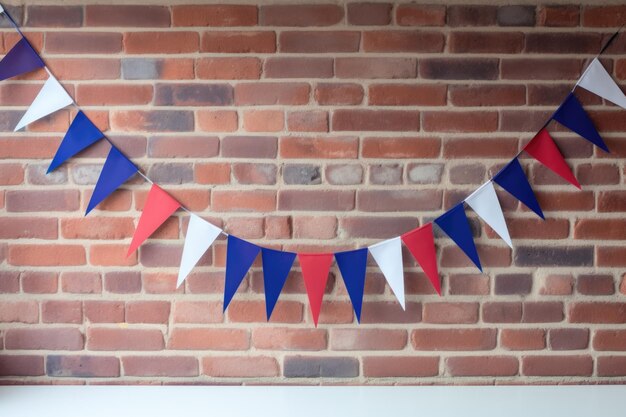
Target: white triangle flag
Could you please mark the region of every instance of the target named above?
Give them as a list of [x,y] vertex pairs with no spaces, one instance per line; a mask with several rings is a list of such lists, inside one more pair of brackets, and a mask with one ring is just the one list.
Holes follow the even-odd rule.
[[493,229],[512,249],[512,243],[500,204],[491,180],[481,186],[468,197],[464,201]]
[[19,122],[15,130],[16,131],[37,120],[68,106],[73,104],[73,100],[58,81],[52,76],[50,76],[27,111]]
[[187,230],[177,282],[177,287],[179,287],[200,259],[220,234],[222,230],[196,215],[191,214]]
[[373,245],[368,248],[385,277],[388,283],[403,309],[405,309],[405,296],[404,283],[403,264],[401,238],[397,237]]
[[598,59],[594,57],[594,59],[579,81],[578,85],[595,94],[625,109],[626,109],[626,97],[622,91],[609,74]]
[[4,10],[1,4],[0,7],[0,14],[3,14],[4,12]]

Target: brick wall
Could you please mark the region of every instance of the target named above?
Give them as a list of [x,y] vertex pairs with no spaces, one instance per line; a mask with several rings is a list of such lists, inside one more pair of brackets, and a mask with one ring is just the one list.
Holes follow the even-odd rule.
[[[239,237],[290,250],[332,250],[357,247],[399,234],[436,217],[486,180],[529,140],[564,97],[603,42],[625,20],[626,6],[556,6],[430,5],[352,2],[314,5],[120,6],[110,5],[9,7],[50,67],[93,121],[153,179],[191,209]],[[266,323],[261,271],[256,265],[226,313],[222,314],[224,240],[216,244],[179,291],[174,288],[187,216],[178,212],[133,257],[124,256],[149,188],[141,179],[132,180],[87,217],[82,216],[107,150],[100,142],[50,175],[44,172],[74,114],[64,110],[14,135],[13,127],[42,84],[44,71],[0,83],[0,376],[5,383],[319,383],[362,384],[597,382],[623,381],[626,374],[626,187],[626,113],[588,93],[576,91],[614,154],[608,156],[561,127],[550,128],[583,187],[580,192],[527,157],[522,160],[548,219],[543,223],[506,194],[500,193],[515,247],[512,251],[468,210],[486,273],[480,274],[448,238],[436,237],[444,296],[437,297],[410,257],[406,256],[407,312],[402,311],[373,263],[368,272],[362,324],[357,326],[343,283],[333,268],[318,329],[313,326],[298,268],[287,283],[270,323]],[[621,36],[602,61],[617,80],[626,80],[626,36]],[[18,39],[5,23],[0,46],[5,53]]]

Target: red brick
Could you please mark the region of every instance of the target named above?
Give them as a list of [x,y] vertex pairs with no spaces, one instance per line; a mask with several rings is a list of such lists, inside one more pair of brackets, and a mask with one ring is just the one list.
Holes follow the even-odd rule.
[[161,331],[156,329],[109,328],[90,327],[87,332],[87,348],[92,351],[113,350],[121,350],[142,351],[161,350],[164,348],[163,335]]
[[28,26],[35,27],[80,27],[83,23],[83,12],[82,7],[76,6],[42,6],[30,6],[28,9],[28,19],[26,23]]
[[465,324],[476,323],[478,320],[479,312],[478,303],[469,303],[438,302],[436,303],[424,303],[423,320],[425,323],[448,324]]
[[296,112],[289,112],[287,116],[287,124],[289,132],[327,132],[329,127],[329,117],[327,112],[323,111],[300,111]]
[[85,22],[86,26],[107,27],[170,27],[170,14],[168,8],[163,6],[129,5],[86,5]]
[[419,329],[413,331],[411,335],[411,342],[415,350],[453,351],[456,350],[465,350],[469,351],[480,350],[491,350],[495,348],[496,344],[496,329]]
[[264,191],[259,190],[253,194],[248,192],[232,191],[213,191],[212,207],[214,211],[271,211],[275,209],[276,205],[276,196],[275,192],[270,190]]
[[574,80],[579,78],[581,71],[581,62],[576,59],[565,58],[561,59],[535,59],[531,60],[525,59],[503,59],[501,63],[501,75],[502,79],[524,80]]
[[91,300],[93,301],[85,301],[83,308],[86,321],[93,323],[122,323],[125,319],[125,307],[123,302],[117,301]]
[[[267,322],[266,311],[266,306],[264,302],[260,301],[232,301],[228,308],[228,315],[229,321],[237,323],[246,323]],[[271,322],[276,323],[298,323],[302,322],[303,314],[303,307],[301,303],[293,301],[278,301],[271,316]]]
[[391,21],[391,16],[392,4],[386,3],[351,3],[347,5],[347,19],[349,24],[356,25],[364,25],[368,26],[373,25],[388,25]]
[[404,26],[444,26],[446,21],[446,7],[443,5],[432,5],[410,4],[400,4],[396,9],[396,20],[399,25]]
[[587,349],[589,342],[589,329],[579,329],[573,328],[571,329],[550,329],[549,336],[550,346],[552,350],[576,350]]
[[334,110],[332,118],[332,129],[335,131],[418,131],[420,127],[419,113],[415,111],[376,110]]
[[462,274],[464,275],[451,275],[448,277],[449,293],[451,295],[485,295],[489,294],[490,290],[489,277],[478,275]]
[[4,294],[9,293],[16,293],[20,291],[20,284],[19,275],[20,275],[18,271],[2,271],[0,274],[0,293]]
[[195,357],[177,356],[126,356],[121,358],[122,363],[124,370],[124,374],[128,376],[157,377],[193,377],[199,375],[198,361]]
[[278,210],[304,210],[321,211],[350,210],[354,209],[355,203],[355,195],[354,191],[342,190],[314,191],[302,190],[280,190],[278,198]]
[[401,84],[374,84],[369,86],[368,104],[372,105],[405,106],[444,106],[446,103],[447,87],[443,85],[423,85]]
[[219,323],[223,321],[224,315],[222,309],[222,304],[217,302],[189,301],[179,301],[174,304],[173,321],[175,323]]
[[543,286],[540,290],[540,294],[545,295],[568,295],[573,293],[573,285],[574,281],[572,276],[567,275],[550,275],[545,277]]
[[50,272],[41,272],[37,271],[27,272],[20,273],[20,277],[22,285],[22,290],[26,293],[34,293],[38,294],[49,293],[56,293],[58,289],[58,274]]
[[440,139],[423,137],[401,137],[397,138],[379,137],[368,137],[363,139],[363,143],[362,156],[366,158],[424,158],[435,157],[440,154],[441,144]]
[[502,347],[508,350],[541,350],[546,348],[546,338],[545,331],[541,329],[501,329],[500,342]]
[[310,88],[308,84],[298,83],[267,83],[245,84],[238,84],[235,88],[235,104],[240,105],[301,105],[309,103]]
[[[4,301],[0,306],[0,323],[37,323],[39,320],[39,304],[35,301]],[[3,276],[2,279],[6,279]]]
[[363,35],[363,52],[416,52],[427,53],[442,52],[446,38],[439,32],[398,30],[396,31],[384,30],[386,31],[366,31]]
[[258,356],[232,357],[233,356],[221,357],[211,356],[202,358],[202,373],[210,377],[227,378],[247,378],[270,377],[277,377],[280,373],[279,366],[275,358],[262,356]]
[[199,110],[196,114],[196,121],[200,130],[210,132],[232,132],[237,130],[238,122],[237,112],[228,110]]
[[412,377],[430,377],[439,375],[439,357],[419,357],[397,356],[373,356],[363,358],[363,372],[365,377],[378,378],[395,377],[393,378]]
[[345,237],[360,238],[383,239],[389,238],[400,235],[416,227],[418,222],[414,217],[352,217],[348,218],[344,218],[340,220],[339,235]]
[[6,210],[10,212],[37,212],[74,211],[78,210],[80,202],[80,194],[78,190],[11,190],[6,192]]
[[584,8],[583,13],[583,25],[593,27],[619,27],[622,23],[626,14],[626,6],[620,5],[615,5],[611,6],[607,5],[608,6],[589,6]]
[[197,52],[199,49],[199,38],[198,33],[194,32],[129,32],[124,34],[124,51],[128,54],[177,54]]
[[248,110],[243,112],[243,128],[249,132],[273,132],[282,131],[284,128],[284,112],[277,110]]
[[517,358],[509,356],[495,356],[485,357],[466,356],[462,357],[451,357],[446,360],[446,367],[450,375],[455,376],[495,376],[499,377],[504,376],[513,376],[517,375],[519,366]]
[[5,348],[9,350],[12,349],[35,350],[83,350],[83,336],[79,329],[75,328],[66,328],[56,327],[54,328],[22,328],[8,329],[5,334]]
[[103,377],[111,378],[120,376],[120,368],[119,361],[116,357],[108,356],[88,356],[84,355],[74,356],[76,355],[68,356],[48,355],[46,363],[47,374],[52,377],[69,377],[80,378]]
[[615,293],[615,285],[613,276],[609,275],[601,275],[580,275],[577,280],[577,284],[576,288],[579,293],[587,295],[611,295]]
[[327,343],[328,336],[326,330],[316,329],[301,329],[279,328],[259,328],[253,330],[252,337],[252,343],[255,348],[265,350],[308,350],[312,351],[325,350],[327,347]]
[[364,93],[363,87],[359,84],[345,83],[322,83],[316,85],[314,92],[314,97],[318,104],[323,105],[355,105],[359,104],[363,101]]
[[131,323],[143,323],[166,324],[169,322],[170,310],[170,303],[167,301],[133,301],[126,304],[126,322]]
[[580,6],[576,5],[556,5],[554,6],[540,6],[538,14],[538,25],[544,26],[561,27],[571,27],[578,26],[580,18]]
[[122,51],[122,36],[120,33],[104,32],[91,32],[81,31],[80,33],[76,32],[50,32],[46,34],[45,50],[47,54],[86,54],[90,53],[105,54],[115,54]]
[[342,21],[344,16],[343,8],[337,5],[327,4],[305,5],[266,5],[260,7],[259,20],[259,24],[265,26],[299,26],[303,27],[312,26],[329,26],[334,25]]
[[484,322],[489,323],[519,323],[522,319],[522,305],[518,302],[488,302],[483,304],[482,309],[482,317]]
[[28,376],[40,376],[45,374],[44,363],[44,359],[42,356],[26,355],[9,355],[3,354],[0,358],[0,376],[4,377],[11,376],[23,377]]
[[356,52],[359,50],[360,38],[360,33],[353,31],[287,31],[280,33],[278,41],[280,51],[287,53],[319,53],[342,52]]
[[571,304],[568,313],[570,322],[575,323],[626,323],[626,304],[624,303],[613,302],[609,303],[593,302],[580,302]]
[[517,152],[518,148],[517,140],[505,139],[470,139],[459,138],[446,140],[443,145],[443,155],[446,157],[457,157],[468,158],[472,157],[495,158],[509,157]]
[[619,168],[613,165],[597,164],[580,164],[576,171],[576,176],[581,185],[596,185],[619,184],[620,179]]
[[408,337],[405,330],[395,329],[363,329],[359,330],[347,329],[333,329],[331,332],[331,339],[330,348],[333,350],[365,350],[369,351],[384,350],[402,350],[407,344]]
[[0,238],[5,239],[33,238],[40,239],[56,239],[58,236],[58,228],[57,219],[49,218],[25,217],[6,217],[0,218]]
[[475,132],[492,132],[498,130],[498,114],[494,112],[478,112],[474,111],[460,112],[438,112],[428,111],[422,113],[423,129],[428,132],[458,132],[462,133]]
[[417,67],[415,59],[405,58],[380,58],[358,57],[335,58],[335,74],[337,78],[374,79],[398,79],[415,78],[417,74]]
[[373,323],[417,323],[422,321],[422,308],[421,303],[407,302],[404,310],[396,301],[390,302],[367,302],[363,303],[362,313],[360,322],[364,324]]
[[52,246],[38,245],[14,245],[9,247],[9,251],[8,260],[10,264],[22,266],[26,265],[37,266],[60,266],[85,265],[85,253],[83,245],[56,245]]
[[60,143],[60,138],[53,140],[51,138],[31,137],[24,137],[20,136],[19,138],[4,138],[0,139],[0,156],[4,159],[49,159],[53,157]]
[[[111,124],[114,129],[120,131],[138,131],[161,132],[179,132],[194,131],[194,126],[193,113],[189,111],[164,110],[152,111],[129,110],[127,111],[114,111],[111,116]],[[181,105],[179,101],[177,105]]]
[[216,329],[192,328],[175,328],[171,330],[168,342],[168,349],[181,350],[244,350],[248,349],[250,345],[249,334],[247,330],[222,328]]
[[56,300],[50,300],[42,302],[42,323],[64,323],[81,324],[83,321],[82,304],[80,301]]
[[248,31],[244,32],[230,31],[211,31],[202,33],[201,44],[201,52],[230,53],[272,53],[276,51],[276,36],[275,32],[265,31]]
[[522,358],[522,374],[528,376],[591,376],[593,372],[593,359],[589,356],[581,355],[579,356],[528,356]]
[[450,101],[455,106],[503,106],[524,105],[526,101],[526,90],[524,86],[518,85],[455,85],[449,87]]
[[256,79],[260,78],[261,70],[261,61],[257,58],[201,58],[196,61],[196,75],[198,79],[240,80],[243,79]]
[[598,193],[598,205],[597,207],[599,212],[626,212],[626,191],[612,190],[611,191],[601,192]]
[[626,266],[626,248],[622,247],[598,247],[596,250],[596,264],[599,266]]
[[626,220],[620,219],[578,219],[574,227],[574,239],[592,239],[615,240],[622,240],[626,239]]
[[596,330],[595,335],[593,339],[593,349],[600,351],[626,351],[626,332],[622,330]]
[[523,303],[523,313],[522,322],[527,323],[539,323],[560,322],[564,320],[563,303],[555,301],[553,302],[527,302]]
[[132,105],[149,104],[152,102],[153,90],[152,86],[146,85],[107,85],[99,84],[97,85],[79,85],[76,91],[76,100],[83,105],[97,105],[101,106],[108,105]]
[[196,26],[205,27],[210,26],[221,27],[244,26],[254,26],[257,22],[257,7],[253,5],[185,5],[172,7],[172,20],[173,26]]
[[452,26],[486,26],[495,25],[497,9],[495,6],[481,5],[452,5],[448,7],[447,25]]
[[357,157],[358,153],[358,140],[354,137],[334,137],[330,138],[324,137],[315,138],[305,137],[296,137],[290,136],[280,138],[280,156],[284,158],[319,158],[332,159],[339,158],[343,159],[348,158],[353,159]]
[[419,73],[422,78],[430,79],[451,80],[493,80],[498,78],[498,61],[490,58],[425,58],[420,60],[419,65]]
[[597,372],[598,376],[603,377],[611,377],[626,376],[626,357],[616,356],[614,357],[597,357]]
[[435,190],[420,190],[420,192],[400,190],[359,190],[357,194],[357,209],[366,212],[384,212],[421,211],[433,211],[442,208],[442,195],[441,191]]

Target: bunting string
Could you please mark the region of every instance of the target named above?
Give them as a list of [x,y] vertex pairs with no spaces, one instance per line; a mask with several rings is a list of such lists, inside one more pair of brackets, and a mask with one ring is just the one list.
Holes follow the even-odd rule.
[[227,308],[243,280],[259,255],[262,264],[267,316],[268,321],[297,257],[301,269],[313,320],[317,326],[330,267],[334,258],[352,303],[356,318],[360,321],[368,258],[371,254],[401,306],[405,308],[404,278],[402,246],[406,246],[440,296],[441,284],[437,266],[433,224],[438,226],[462,251],[481,272],[482,267],[466,214],[466,206],[470,208],[509,246],[513,246],[494,184],[505,190],[544,220],[544,215],[518,158],[525,152],[580,190],[580,185],[546,128],[554,120],[608,153],[608,148],[575,95],[576,88],[581,87],[626,110],[626,97],[599,61],[600,56],[616,38],[621,29],[614,33],[587,67],[568,95],[539,131],[500,171],[463,200],[432,221],[402,235],[362,248],[334,253],[295,253],[262,247],[229,234],[193,213],[153,181],[89,120],[28,41],[10,14],[0,5],[1,13],[22,37],[0,62],[0,81],[42,68],[48,73],[48,79],[16,127],[15,132],[31,123],[69,106],[75,107],[77,113],[50,164],[48,173],[53,171],[76,154],[102,139],[111,146],[86,210],[86,215],[112,193],[136,174],[152,185],[128,250],[128,255],[132,254],[171,216],[180,209],[190,214],[176,285],[181,285],[220,234],[227,237],[227,246],[223,309]]

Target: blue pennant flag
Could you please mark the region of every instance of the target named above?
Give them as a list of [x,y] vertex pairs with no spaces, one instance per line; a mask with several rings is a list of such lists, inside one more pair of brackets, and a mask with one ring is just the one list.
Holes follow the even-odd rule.
[[451,209],[433,221],[463,250],[463,251],[478,268],[482,273],[482,267],[480,261],[473,239],[471,230],[464,209],[463,203],[461,202]]
[[511,162],[504,167],[493,179],[494,181],[519,200],[543,219],[545,219],[539,204],[522,168],[517,158],[514,158]]
[[266,306],[267,320],[269,321],[270,317],[284,285],[296,257],[295,253],[286,252],[264,248],[262,248],[262,258],[265,296],[266,300]]
[[362,302],[364,291],[368,251],[367,247],[355,250],[335,253],[335,257],[354,309],[358,321],[360,321]]
[[573,93],[570,93],[551,118],[591,142],[605,151],[609,153],[609,150],[582,106]]
[[251,243],[233,236],[229,235],[227,241],[227,252],[225,278],[225,284],[223,310],[225,311],[237,290],[261,249],[261,248]]
[[8,79],[46,66],[40,57],[27,40],[26,38],[22,37],[16,44],[4,57],[0,62],[0,80]]
[[54,157],[48,169],[47,173],[49,173],[58,167],[65,161],[102,138],[103,134],[87,117],[82,111],[79,111],[70,126]]
[[136,166],[113,145],[104,164],[87,208],[86,214],[87,214],[121,185],[134,175],[138,170]]

